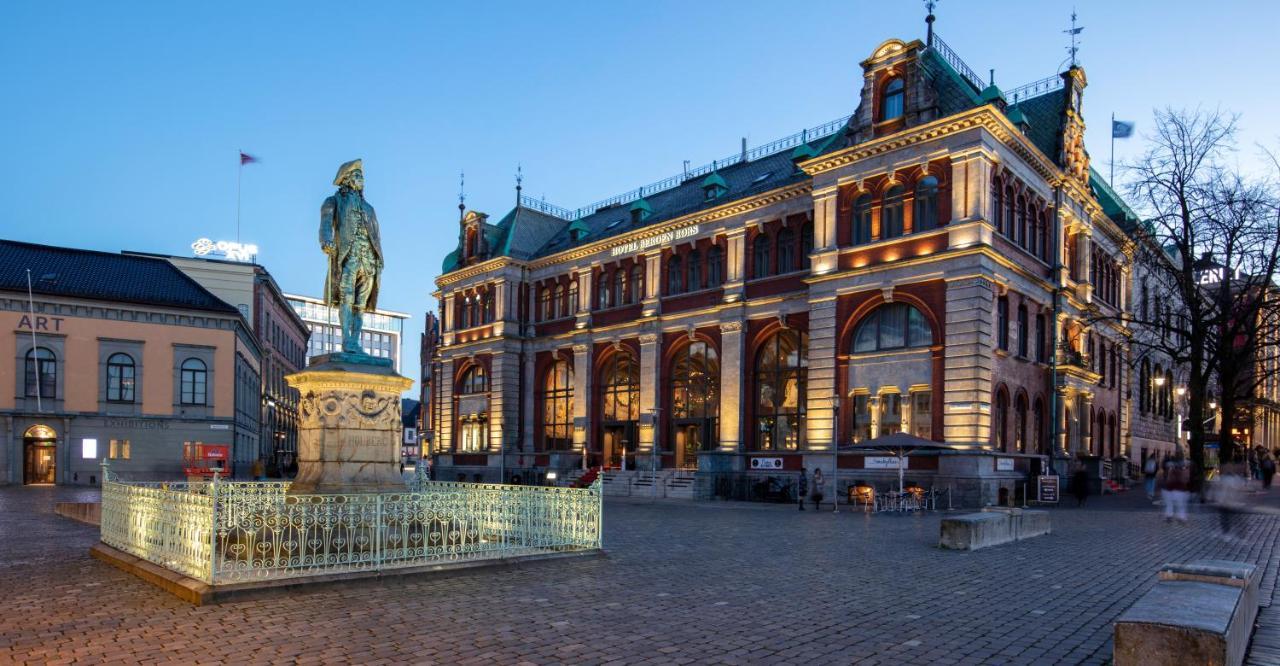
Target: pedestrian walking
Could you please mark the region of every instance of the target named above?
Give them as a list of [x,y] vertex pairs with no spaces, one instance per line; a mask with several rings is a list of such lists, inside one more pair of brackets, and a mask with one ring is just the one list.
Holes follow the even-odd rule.
[[1221,536],[1228,541],[1234,541],[1238,540],[1236,535],[1240,514],[1244,506],[1244,494],[1247,481],[1234,469],[1234,465],[1224,465],[1222,471],[1211,487],[1210,496],[1219,514]]
[[1144,481],[1147,496],[1149,500],[1154,500],[1156,485],[1156,481],[1158,470],[1158,466],[1155,453],[1151,453],[1146,459],[1143,465]]
[[822,490],[824,487],[823,475],[820,468],[815,468],[813,483],[813,488],[812,497],[814,505],[814,510],[820,510],[820,504],[824,496]]
[[799,509],[801,512],[805,510],[804,506],[808,492],[808,483],[807,470],[802,467],[798,482],[798,493],[797,491]]
[[1165,476],[1162,491],[1164,502],[1164,517],[1167,523],[1175,519],[1183,523],[1187,523],[1187,507],[1189,496],[1189,469],[1179,456],[1167,464],[1164,474]]
[[1276,460],[1269,454],[1265,454],[1261,464],[1262,476],[1264,489],[1269,489],[1276,472]]
[[1071,478],[1071,485],[1072,493],[1077,501],[1077,508],[1084,505],[1088,495],[1088,474],[1083,459],[1077,459],[1074,466]]

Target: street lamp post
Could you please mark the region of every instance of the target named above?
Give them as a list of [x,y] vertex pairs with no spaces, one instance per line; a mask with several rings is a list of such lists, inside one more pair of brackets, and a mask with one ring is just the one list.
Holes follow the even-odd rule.
[[838,481],[838,451],[839,421],[838,417],[839,405],[839,396],[832,397],[831,411],[832,409],[832,433],[831,442],[833,457],[832,478],[833,490],[832,494],[833,502],[833,513],[839,513],[838,506],[838,494],[839,490]]

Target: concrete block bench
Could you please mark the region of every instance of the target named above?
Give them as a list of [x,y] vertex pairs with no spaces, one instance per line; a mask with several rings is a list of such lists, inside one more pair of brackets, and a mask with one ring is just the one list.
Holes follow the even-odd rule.
[[976,513],[944,518],[941,524],[940,546],[947,549],[972,550],[1007,543],[1050,533],[1050,519],[1048,511],[996,508]]
[[1250,564],[1217,560],[1203,560],[1185,564],[1167,564],[1158,573],[1158,582],[1117,620],[1114,629],[1113,661],[1116,666],[1142,665],[1207,664],[1237,665],[1243,662],[1258,609],[1258,586],[1260,575],[1256,567]]

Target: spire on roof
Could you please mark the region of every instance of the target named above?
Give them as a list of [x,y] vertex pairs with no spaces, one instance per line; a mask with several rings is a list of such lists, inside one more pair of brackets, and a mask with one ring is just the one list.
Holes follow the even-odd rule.
[[465,213],[465,170],[460,173],[460,186],[458,199],[459,199],[458,207],[460,214],[460,221]]
[[1077,26],[1077,15],[1073,8],[1071,16],[1071,25],[1070,29],[1062,31],[1070,36],[1070,46],[1066,48],[1069,54],[1070,64],[1073,68],[1077,66],[1077,59],[1079,47],[1079,41],[1077,37],[1083,30],[1085,26]]
[[937,4],[937,0],[925,0],[925,6],[928,12],[926,17],[927,31],[927,37],[926,46],[932,46],[933,40],[933,26],[935,19],[934,13],[933,12]]
[[516,207],[519,208],[521,204],[521,196],[523,176],[522,175],[522,168],[520,162],[517,165],[517,172],[515,177],[516,181]]

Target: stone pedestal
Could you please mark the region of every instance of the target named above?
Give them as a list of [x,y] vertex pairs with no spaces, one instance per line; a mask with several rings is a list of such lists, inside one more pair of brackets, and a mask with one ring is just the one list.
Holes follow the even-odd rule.
[[371,492],[393,492],[407,490],[400,472],[401,412],[401,394],[412,385],[412,380],[396,374],[387,359],[345,353],[316,357],[306,370],[284,377],[300,393],[299,412],[298,473],[289,490],[290,494],[337,494]]

